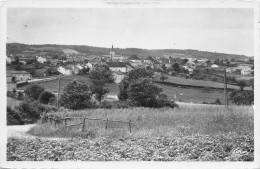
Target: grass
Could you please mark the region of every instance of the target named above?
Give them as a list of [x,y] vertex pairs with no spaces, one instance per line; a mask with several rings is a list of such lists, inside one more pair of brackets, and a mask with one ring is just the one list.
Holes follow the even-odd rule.
[[[84,82],[90,85],[92,84],[90,78],[89,79],[88,75],[77,75],[73,76],[66,76],[61,78],[60,87],[60,91],[62,91],[66,84],[71,81],[75,80],[79,81]],[[59,79],[55,79],[55,80],[44,82],[36,83],[36,84],[45,88],[45,90],[53,92],[58,92],[58,89]],[[111,94],[117,94],[119,91],[118,84],[114,83],[112,83],[107,85],[110,91],[108,92]],[[30,84],[28,85],[19,87],[18,89],[21,90],[25,90]]]
[[[177,87],[172,87],[167,85],[159,84],[155,84],[159,87],[163,89],[163,91],[162,93],[167,95],[169,99],[173,99],[175,94],[176,98],[173,100],[178,101],[186,102],[201,103],[206,102],[210,103],[215,102],[216,99],[219,98],[222,104],[223,102],[224,104],[224,92],[219,90],[214,90],[204,91],[204,89],[189,88]],[[228,94],[229,96],[229,91]]]
[[[106,137],[134,137],[139,138],[148,137],[171,136],[178,134],[191,135],[195,134],[210,135],[223,134],[232,132],[239,134],[253,135],[254,128],[253,117],[254,117],[253,108],[248,106],[242,106],[236,107],[231,106],[227,109],[221,106],[184,106],[174,109],[156,109],[144,108],[122,109],[110,109],[112,110],[97,109],[77,111],[61,110],[53,114],[55,117],[60,118],[68,116],[77,117],[84,117],[104,119],[127,121],[131,120],[133,122],[132,127],[132,133],[129,132],[128,124],[108,122],[108,130],[105,130],[105,121],[87,121],[85,130],[81,131],[81,126],[65,129],[64,124],[59,124],[56,129],[53,125],[47,124],[40,124],[30,130],[28,133],[33,135],[47,137],[74,137],[76,136],[85,138]],[[69,121],[68,124],[76,124],[82,122],[82,119]]]
[[[168,76],[168,79],[164,82],[167,82],[179,85],[184,85],[203,87],[209,87],[223,89],[224,86],[223,83],[215,82],[211,81],[201,80],[187,79],[174,76]],[[235,89],[238,90],[239,88],[240,87],[233,85],[229,85],[228,83],[227,88],[231,89]],[[157,76],[155,79],[155,81],[161,81],[160,78],[160,76]],[[252,90],[248,87],[243,88],[246,90]]]

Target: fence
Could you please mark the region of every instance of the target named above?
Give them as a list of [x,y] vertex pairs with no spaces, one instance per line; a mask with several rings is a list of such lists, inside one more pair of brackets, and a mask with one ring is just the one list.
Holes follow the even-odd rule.
[[[82,132],[85,128],[86,124],[86,120],[96,120],[103,121],[107,122],[105,124],[105,130],[107,130],[108,126],[108,122],[117,122],[124,123],[128,124],[128,127],[131,134],[132,129],[131,124],[132,124],[134,123],[130,121],[132,120],[127,121],[111,120],[105,119],[107,120],[101,119],[97,119],[82,117],[66,117],[61,119],[57,119],[53,117],[45,117],[48,119],[47,122],[49,121],[51,125],[54,124],[56,128],[57,124],[58,123],[62,123],[63,121],[63,123],[65,127],[65,128],[69,127],[82,125]],[[68,125],[67,122],[67,120],[71,120],[72,119],[82,119],[83,121],[81,123]]]

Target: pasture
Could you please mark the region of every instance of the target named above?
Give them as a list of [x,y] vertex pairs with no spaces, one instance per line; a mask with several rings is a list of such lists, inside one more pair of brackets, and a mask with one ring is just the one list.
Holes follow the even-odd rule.
[[[61,77],[60,86],[60,91],[62,92],[63,89],[68,82],[75,80],[82,82],[84,82],[90,85],[92,84],[90,78],[89,79],[88,75],[77,75],[73,76],[65,76]],[[53,92],[58,92],[59,80],[58,78],[56,79],[51,81],[43,82],[38,83],[30,84],[23,86],[19,87],[18,90],[25,90],[29,85],[33,85],[36,84],[45,88],[45,90]],[[110,90],[109,94],[117,94],[119,90],[118,88],[118,84],[113,83],[111,84],[107,84],[107,85]]]
[[[186,86],[203,87],[208,87],[212,88],[223,89],[224,85],[223,83],[215,82],[211,81],[201,80],[187,79],[179,77],[173,76],[168,76],[168,78],[165,82],[174,84],[182,86]],[[227,84],[227,88],[230,89],[240,90],[239,89],[239,87],[234,85]],[[154,80],[160,82],[161,82],[160,77],[161,76],[157,76]],[[249,87],[245,87],[244,90],[251,90],[251,88]]]

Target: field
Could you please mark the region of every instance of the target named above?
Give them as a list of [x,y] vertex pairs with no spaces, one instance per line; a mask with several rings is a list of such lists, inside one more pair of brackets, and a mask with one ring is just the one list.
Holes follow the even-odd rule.
[[[225,84],[221,83],[210,81],[201,80],[187,79],[174,76],[168,76],[168,78],[165,82],[171,83],[179,85],[183,85],[183,86],[187,85],[188,86],[203,87],[207,87],[223,89],[224,85]],[[229,85],[228,83],[227,88],[230,89],[234,89],[238,90],[239,88],[240,87],[233,85]],[[157,81],[160,81],[160,76],[158,76],[154,79]],[[251,88],[250,87],[246,87],[243,89],[247,90],[251,90]]]
[[[253,161],[254,143],[253,111],[252,107],[240,106],[227,109],[221,106],[183,106],[175,109],[157,109],[141,108],[108,110],[100,109],[76,111],[62,110],[53,114],[57,118],[61,118],[66,116],[79,117],[84,117],[125,121],[132,120],[132,132],[130,133],[127,125],[122,123],[109,122],[107,130],[105,130],[105,122],[99,121],[87,121],[85,131],[81,131],[82,126],[76,126],[65,129],[64,124],[58,124],[56,128],[49,123],[39,123],[27,133],[40,137],[36,139],[23,139],[9,138],[8,145],[7,160],[38,160],[36,161],[48,160],[58,161],[65,160],[102,161],[112,161],[116,160],[123,161],[148,161],[152,160],[159,161]],[[68,124],[76,124],[80,119],[69,122]]]
[[[91,85],[91,81],[88,77],[87,75],[77,75],[75,76],[66,76],[61,78],[60,89],[60,91],[62,91],[64,87],[67,83],[71,81],[76,80],[87,83]],[[45,90],[53,92],[58,92],[58,87],[59,79],[55,79],[55,80],[44,82],[38,83],[34,83],[45,88]],[[107,85],[110,90],[109,94],[117,94],[119,90],[118,87],[118,85],[114,83]],[[30,85],[25,85],[27,86],[22,86],[17,89],[21,90],[24,90]]]
[[[173,99],[177,101],[198,103],[207,102],[209,103],[214,102],[218,97],[223,104],[224,102],[224,96],[223,91],[219,90],[212,90],[205,92],[204,89],[194,88],[174,87],[172,87],[167,85],[159,84],[155,84],[159,87],[163,89],[163,93],[167,95],[169,99]],[[68,82],[73,80],[77,80],[85,82],[89,84],[91,84],[91,82],[87,75],[78,75],[76,76],[66,76],[61,78],[61,91]],[[45,88],[45,90],[54,92],[58,92],[58,79],[56,79],[51,81],[39,83],[36,84]],[[117,95],[119,91],[119,84],[113,83],[107,85],[109,89],[109,94]],[[19,87],[18,89],[22,90],[26,89],[27,85],[25,86]],[[175,94],[176,98],[173,98]]]
[[[177,87],[172,87],[167,85],[159,84],[155,84],[159,87],[163,89],[163,91],[162,93],[167,95],[169,99],[174,99],[175,101],[179,101],[191,103],[201,103],[206,102],[210,103],[215,102],[216,99],[219,98],[222,104],[223,102],[224,104],[224,94],[223,90],[215,90],[213,89],[208,91],[204,91],[204,89],[189,88]],[[176,96],[176,98],[173,97]],[[228,94],[229,96],[229,91]]]

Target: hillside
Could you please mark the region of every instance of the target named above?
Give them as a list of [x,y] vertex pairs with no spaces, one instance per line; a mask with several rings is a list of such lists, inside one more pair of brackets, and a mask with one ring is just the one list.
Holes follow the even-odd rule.
[[[97,47],[78,45],[56,45],[52,44],[36,45],[31,45],[16,43],[6,43],[7,51],[7,55],[12,54],[18,54],[28,56],[38,54],[43,52],[48,55],[52,56],[58,54],[76,54],[81,53],[87,55],[106,55],[110,53],[110,48]],[[130,56],[136,54],[141,57],[153,56],[154,57],[194,57],[198,58],[217,59],[217,58],[224,59],[246,59],[249,57],[242,55],[228,54],[194,50],[186,49],[188,50],[172,49],[163,49],[153,50],[133,48],[129,48],[123,49],[119,48],[115,48],[116,54],[126,56]]]

